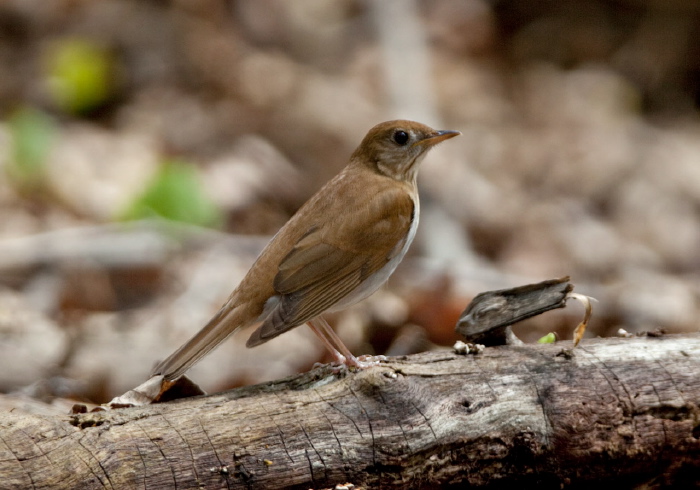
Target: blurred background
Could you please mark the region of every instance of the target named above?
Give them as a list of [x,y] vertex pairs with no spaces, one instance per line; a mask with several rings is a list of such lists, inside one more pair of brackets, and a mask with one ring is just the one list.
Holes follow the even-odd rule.
[[[167,356],[206,322],[237,284],[271,235],[321,186],[341,169],[370,126],[388,119],[407,118],[464,134],[430,153],[420,172],[422,213],[418,236],[407,258],[383,289],[366,301],[329,319],[355,353],[404,354],[453,344],[458,316],[475,294],[570,275],[577,292],[598,298],[587,337],[660,329],[670,332],[697,331],[700,290],[700,4],[692,0],[501,0],[294,0],[53,0],[4,0],[0,5],[0,391],[43,398],[66,397],[102,403],[144,381],[156,361]],[[304,326],[253,350],[244,349],[247,331],[236,335],[189,372],[205,389],[216,390],[278,378],[329,360],[322,347]],[[584,310],[576,303],[515,326],[516,334],[529,343],[550,332],[569,340]]]

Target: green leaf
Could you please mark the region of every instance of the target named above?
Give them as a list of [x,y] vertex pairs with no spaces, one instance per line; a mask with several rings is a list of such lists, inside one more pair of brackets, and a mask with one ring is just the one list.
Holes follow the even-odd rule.
[[158,217],[203,226],[219,226],[222,222],[222,217],[220,211],[204,192],[199,177],[198,171],[195,166],[179,160],[166,160],[153,180],[142,195],[135,200],[124,215],[124,219],[131,220]]
[[18,110],[12,114],[8,122],[11,136],[11,159],[7,169],[9,177],[22,187],[33,187],[39,185],[45,176],[47,157],[56,132],[55,125],[51,117],[36,109],[27,107]]
[[557,341],[557,337],[555,333],[551,332],[537,340],[537,343],[546,344],[554,343]]
[[88,40],[79,38],[66,38],[56,41],[48,52],[45,62],[50,96],[59,108],[71,114],[83,114],[98,108],[106,103],[112,95],[115,70],[113,60],[108,51]]

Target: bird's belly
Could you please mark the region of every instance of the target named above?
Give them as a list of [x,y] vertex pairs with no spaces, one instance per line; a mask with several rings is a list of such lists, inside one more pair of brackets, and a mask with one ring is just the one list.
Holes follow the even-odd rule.
[[330,308],[326,311],[332,312],[341,310],[355,304],[360,301],[368,297],[384,284],[394,271],[405,255],[416,234],[419,218],[418,210],[416,205],[415,213],[405,240],[401,249],[386,265],[370,276],[347,295],[337,302]]

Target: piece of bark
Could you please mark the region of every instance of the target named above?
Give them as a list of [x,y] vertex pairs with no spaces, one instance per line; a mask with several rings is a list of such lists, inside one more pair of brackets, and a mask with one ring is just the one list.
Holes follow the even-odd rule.
[[696,482],[700,466],[700,334],[681,336],[585,340],[577,350],[561,357],[561,344],[540,344],[488,348],[476,356],[462,356],[443,351],[391,359],[388,363],[338,379],[325,367],[292,378],[205,397],[197,397],[156,405],[59,417],[14,413],[0,413],[0,481],[6,488],[162,488],[321,489],[347,482],[366,488],[438,488],[453,485],[507,488],[526,485],[540,488],[583,487],[592,484],[613,484],[627,488],[640,484],[687,485]]
[[[206,395],[205,391],[185,375],[183,375],[173,381],[166,381],[162,375],[155,375],[140,385],[113,399],[108,403],[93,410],[98,411],[108,409],[123,408],[146,405],[153,403],[163,403],[179,399],[202,395]],[[83,413],[84,411],[80,404],[76,404],[72,413]]]
[[573,285],[569,283],[570,277],[566,276],[558,279],[553,279],[514,288],[484,292],[477,295],[470,303],[461,315],[455,330],[466,338],[468,342],[479,343],[490,346],[499,345],[514,345],[522,343],[513,333],[510,326],[518,322],[557,308],[563,308],[566,304],[567,297],[573,289]]

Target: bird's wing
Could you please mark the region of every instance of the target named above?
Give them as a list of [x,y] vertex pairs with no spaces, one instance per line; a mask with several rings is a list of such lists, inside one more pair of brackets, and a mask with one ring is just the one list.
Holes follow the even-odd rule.
[[272,299],[272,306],[262,324],[251,336],[246,345],[253,346],[264,342],[319,315],[349,294],[365,280],[384,266],[402,249],[408,234],[415,211],[414,201],[405,189],[389,187],[373,195],[364,197],[363,203],[357,207],[351,219],[338,220],[327,228],[311,227],[297,242],[280,264],[274,283],[274,289],[279,294]]

